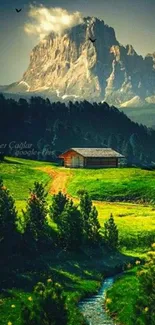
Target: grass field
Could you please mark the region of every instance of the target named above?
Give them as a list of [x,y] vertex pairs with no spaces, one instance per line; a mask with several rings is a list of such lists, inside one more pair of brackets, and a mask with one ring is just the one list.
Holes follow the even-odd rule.
[[[71,320],[71,324],[82,324],[84,323],[79,321],[81,316],[77,307],[77,303],[81,298],[92,295],[97,292],[104,276],[110,272],[116,272],[117,265],[128,261],[127,257],[120,254],[116,254],[113,259],[107,254],[100,256],[95,256],[91,259],[86,255],[82,255],[67,253],[58,258],[56,252],[52,255],[52,250],[49,254],[37,257],[39,258],[32,261],[26,266],[26,271],[14,270],[11,277],[8,277],[9,271],[8,267],[0,269],[0,277],[3,288],[10,288],[4,294],[0,294],[0,325],[6,325],[10,322],[14,325],[21,325],[21,318],[20,314],[22,303],[27,302],[29,297],[33,297],[32,288],[39,281],[46,283],[47,279],[51,278],[55,282],[61,283],[66,294],[71,302],[70,310],[71,318],[74,319],[74,323]],[[18,261],[20,266],[20,261]]]
[[149,202],[155,199],[155,171],[144,170],[137,168],[112,168],[110,169],[105,169],[95,170],[87,169],[77,169],[72,170],[73,175],[73,179],[68,185],[68,193],[73,196],[77,196],[77,191],[80,189],[86,189],[91,196],[95,200],[114,201]]
[[[78,203],[76,199],[77,195],[77,190],[83,188],[87,189],[90,194],[94,197],[94,192],[96,197],[105,199],[105,193],[110,192],[113,200],[123,194],[123,201],[129,192],[134,199],[134,193],[140,189],[139,191],[147,196],[148,200],[153,199],[153,192],[155,198],[155,172],[142,170],[137,168],[105,169],[97,170],[73,169],[67,169],[62,167],[58,167],[54,164],[14,158],[8,158],[7,162],[0,164],[0,174],[4,180],[4,184],[8,187],[16,202],[16,206],[19,213],[25,207],[28,196],[29,190],[33,185],[34,181],[41,181],[46,184],[47,191],[49,191],[53,181],[52,176],[42,170],[50,169],[68,177],[66,184],[67,192],[75,198],[75,202]],[[138,251],[139,254],[148,249],[150,243],[154,241],[155,233],[155,210],[153,205],[141,203],[94,201],[97,209],[101,226],[108,219],[111,213],[112,213],[118,226],[122,251],[133,254],[133,251]],[[123,187],[125,183],[125,187],[129,188],[127,194]],[[58,184],[56,183],[61,189],[61,176]],[[50,194],[48,197],[48,203],[52,199]],[[113,184],[116,184],[113,191]]]
[[47,190],[49,189],[51,178],[48,174],[45,173],[40,170],[36,169],[37,168],[45,165],[45,163],[43,162],[39,162],[31,160],[20,159],[14,158],[7,158],[6,162],[0,164],[0,175],[3,179],[5,185],[9,190],[11,194],[14,198],[16,202],[16,206],[19,211],[24,208],[29,194],[29,189],[32,188],[35,181],[40,181],[47,185]]
[[134,318],[135,314],[134,310],[139,293],[139,281],[137,275],[136,277],[137,268],[135,268],[130,271],[127,271],[124,276],[123,276],[115,282],[113,286],[107,293],[107,307],[114,318],[117,324],[134,325]]
[[[72,302],[73,299],[73,305],[83,296],[95,293],[98,289],[100,284],[101,279],[101,275],[97,274],[95,268],[91,267],[90,271],[88,266],[87,268],[82,262],[78,264],[73,261],[73,256],[71,256],[72,260],[70,263],[64,262],[61,263],[58,261],[56,266],[56,261],[53,262],[51,257],[49,256],[47,262],[45,256],[42,260],[43,267],[40,262],[38,267],[36,260],[36,265],[31,265],[31,271],[19,273],[13,281],[14,285],[13,289],[11,282],[10,285],[11,289],[5,294],[0,294],[0,325],[7,325],[10,321],[12,325],[21,325],[21,307],[23,302],[27,303],[30,296],[33,302],[33,295],[32,290],[34,285],[39,281],[46,283],[47,279],[51,278],[55,281],[61,283],[67,296],[69,297]],[[76,307],[77,318],[79,322],[79,313]],[[29,304],[33,304],[30,301]],[[88,277],[87,272],[89,275]]]
[[108,218],[111,212],[113,214],[115,222],[118,226],[121,245],[124,252],[127,250],[129,251],[135,249],[142,252],[148,249],[155,238],[155,211],[152,207],[148,205],[148,206],[140,204],[124,203],[116,202],[111,203],[107,202],[99,203],[95,202],[96,207],[98,211],[100,224],[103,225]]

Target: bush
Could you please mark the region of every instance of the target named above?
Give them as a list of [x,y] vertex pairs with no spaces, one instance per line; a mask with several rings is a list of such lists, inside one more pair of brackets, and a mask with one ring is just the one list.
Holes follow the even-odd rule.
[[62,287],[57,283],[53,283],[51,279],[48,279],[46,284],[39,282],[34,289],[33,295],[29,297],[27,303],[24,303],[21,311],[22,325],[67,325],[67,310],[66,299],[63,294]]

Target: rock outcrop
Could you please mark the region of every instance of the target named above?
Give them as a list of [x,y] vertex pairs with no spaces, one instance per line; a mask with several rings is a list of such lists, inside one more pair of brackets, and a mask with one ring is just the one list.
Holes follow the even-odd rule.
[[[114,29],[105,24],[104,21],[95,18],[87,17],[82,24],[78,25],[67,31],[61,36],[57,36],[52,32],[42,40],[32,51],[30,57],[30,62],[28,68],[24,74],[22,80],[5,88],[5,91],[19,93],[29,93],[42,95],[51,98],[62,100],[81,100],[85,99],[91,101],[105,101],[112,105],[121,106],[128,102],[131,103],[138,99],[138,103],[155,102],[155,54],[149,54],[144,58],[136,53],[132,45],[123,46],[117,41]],[[89,39],[90,36],[97,39],[93,44]]]

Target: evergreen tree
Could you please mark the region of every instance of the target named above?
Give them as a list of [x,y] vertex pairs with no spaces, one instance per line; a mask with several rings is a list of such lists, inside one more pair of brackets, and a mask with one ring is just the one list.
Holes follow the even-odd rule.
[[90,227],[88,237],[89,235],[89,240],[94,244],[95,244],[99,243],[100,237],[99,233],[100,225],[98,219],[98,212],[95,206],[92,206],[92,207],[89,217]]
[[71,200],[66,203],[64,210],[61,215],[61,217],[59,221],[58,226],[61,241],[65,247],[71,249],[76,250],[81,244],[83,233],[83,227],[82,218],[80,212],[74,204],[72,200]]
[[118,152],[122,153],[123,145],[124,137],[120,134],[118,134],[117,139],[117,148]]
[[123,150],[123,153],[126,158],[129,165],[131,165],[133,162],[133,156],[134,158],[133,154],[133,150],[132,146],[129,141],[127,141]]
[[64,194],[60,191],[59,190],[58,194],[56,194],[53,196],[52,203],[50,207],[50,216],[53,220],[55,223],[59,224],[60,219],[66,203],[69,201],[66,195]]
[[133,133],[130,137],[129,141],[131,145],[133,150],[133,154],[135,162],[137,162],[139,160],[139,156],[142,149],[143,149],[141,144],[140,141],[140,140],[137,134]]
[[118,247],[118,230],[116,225],[114,221],[113,215],[111,214],[109,219],[104,224],[103,232],[104,240],[105,243],[108,248],[112,250],[116,250]]
[[29,247],[33,250],[37,250],[44,240],[46,231],[45,230],[46,224],[47,208],[47,204],[46,200],[47,194],[45,190],[45,188],[42,183],[36,182],[34,183],[34,187],[30,192],[30,196],[27,203],[26,211],[23,211],[23,214],[26,226],[24,234],[24,239]]
[[17,233],[16,230],[17,212],[15,206],[15,202],[11,195],[10,196],[9,190],[3,185],[3,181],[0,177],[0,240],[2,252],[6,256],[11,254],[13,252]]
[[117,138],[114,134],[111,134],[108,138],[108,147],[111,148],[115,150],[117,150],[118,143]]
[[92,201],[87,192],[84,192],[84,193],[80,195],[80,210],[83,222],[83,227],[84,241],[85,243],[90,242],[95,244],[98,241],[99,237],[99,233],[100,225],[98,221],[98,214],[96,208],[92,206]]
[[145,164],[146,163],[145,158],[145,156],[143,152],[141,152],[139,157],[140,163],[144,163]]

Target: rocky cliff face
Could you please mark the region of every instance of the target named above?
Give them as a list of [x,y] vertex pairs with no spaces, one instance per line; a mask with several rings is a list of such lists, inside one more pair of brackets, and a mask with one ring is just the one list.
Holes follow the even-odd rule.
[[[90,101],[106,101],[110,104],[120,106],[136,97],[142,102],[155,102],[155,54],[149,54],[144,58],[136,53],[131,44],[125,47],[120,45],[116,38],[114,29],[108,26],[102,21],[96,18],[88,17],[84,19],[84,23],[73,28],[60,37],[52,33],[43,39],[32,51],[30,58],[30,64],[21,81],[11,85],[7,90],[10,92],[29,92],[43,94],[54,99],[71,100],[73,99],[80,100],[86,99]],[[90,37],[96,38],[96,42],[91,44]]]

